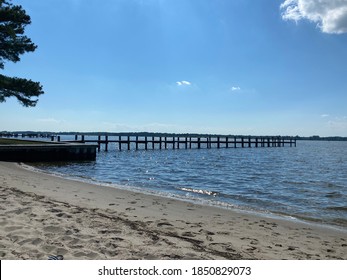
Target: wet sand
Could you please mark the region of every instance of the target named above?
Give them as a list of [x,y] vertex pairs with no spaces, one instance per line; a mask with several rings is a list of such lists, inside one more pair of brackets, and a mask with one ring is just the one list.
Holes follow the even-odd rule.
[[266,217],[235,211],[201,205],[197,205],[187,202],[108,187],[99,186],[58,177],[43,173],[34,172],[14,163],[0,162],[0,259],[47,259],[49,255],[63,255],[65,259],[218,259],[347,259],[347,230],[339,230],[314,224]]

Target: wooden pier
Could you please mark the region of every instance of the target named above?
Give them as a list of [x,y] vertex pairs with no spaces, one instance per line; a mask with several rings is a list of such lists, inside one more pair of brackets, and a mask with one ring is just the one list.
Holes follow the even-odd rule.
[[63,133],[59,134],[53,133],[9,133],[5,135],[0,133],[0,136],[4,137],[27,138],[46,138],[56,142],[83,143],[92,143],[97,145],[97,150],[101,151],[102,147],[106,152],[111,147],[116,150],[147,150],[182,149],[210,149],[214,148],[218,149],[225,148],[257,148],[280,147],[296,147],[297,138],[289,136],[256,136],[234,135],[219,135],[197,134],[187,134],[133,133],[87,133],[83,134],[71,133]]
[[[88,135],[75,135],[74,142],[91,143],[96,143],[98,146],[98,151],[100,151],[102,145],[107,152],[110,146],[111,145],[115,145],[116,150],[134,150],[177,149],[201,149],[205,148],[209,149],[214,148],[254,148],[277,147],[296,147],[296,139],[293,137],[271,136],[207,136],[201,135],[187,136],[165,135],[167,136],[144,135],[98,135],[93,139]],[[60,141],[62,137],[58,136],[52,136],[52,140]]]

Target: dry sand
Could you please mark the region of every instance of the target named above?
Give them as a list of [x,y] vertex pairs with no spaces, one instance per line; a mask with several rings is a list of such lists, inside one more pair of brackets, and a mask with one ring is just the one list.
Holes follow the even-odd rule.
[[193,204],[176,200],[74,181],[28,170],[15,163],[0,162],[0,259],[46,259],[50,255],[62,254],[65,259],[347,259],[347,231],[333,229],[316,225],[265,217],[223,209]]

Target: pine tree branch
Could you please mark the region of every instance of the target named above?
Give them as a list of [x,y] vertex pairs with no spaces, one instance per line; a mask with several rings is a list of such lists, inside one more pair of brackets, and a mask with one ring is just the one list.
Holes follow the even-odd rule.
[[7,98],[12,97],[16,97],[21,104],[26,107],[34,107],[37,103],[39,99],[32,99],[44,93],[41,86],[39,82],[34,82],[31,80],[15,77],[8,77],[0,74],[0,102],[5,102]]

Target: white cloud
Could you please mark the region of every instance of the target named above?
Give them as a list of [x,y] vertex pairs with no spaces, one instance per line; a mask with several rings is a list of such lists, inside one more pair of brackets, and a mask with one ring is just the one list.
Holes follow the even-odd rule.
[[287,20],[292,20],[297,22],[303,19],[306,19],[317,24],[317,25],[321,30],[322,32],[327,33],[336,34],[347,33],[347,0],[285,0],[280,6],[282,13],[282,19]]
[[322,118],[326,118],[330,116],[329,114],[322,114],[321,116]]
[[36,120],[39,122],[44,123],[61,123],[62,121],[63,120],[59,120],[54,118],[41,118]]
[[239,91],[242,89],[238,86],[232,86],[231,89],[231,91]]
[[181,81],[177,81],[176,84],[179,86],[190,86],[191,84],[191,82],[187,81],[183,81],[185,80]]

